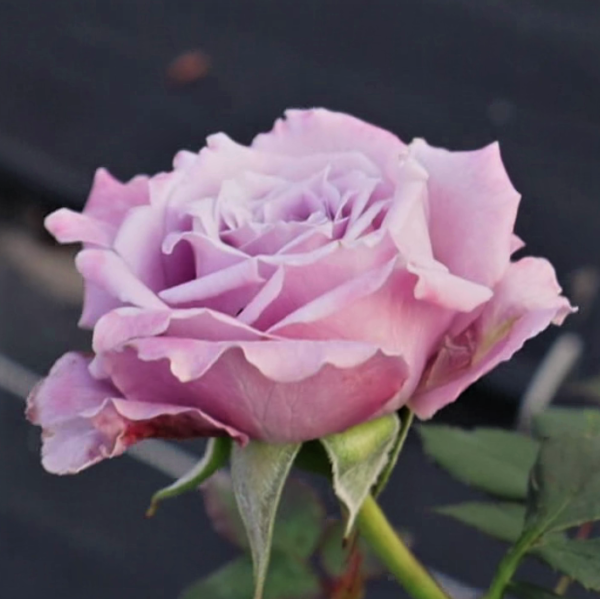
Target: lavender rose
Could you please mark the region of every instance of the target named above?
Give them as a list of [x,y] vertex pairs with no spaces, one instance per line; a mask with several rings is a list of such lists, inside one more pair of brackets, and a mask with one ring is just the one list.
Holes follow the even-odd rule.
[[525,258],[511,263],[511,254],[523,245],[513,232],[519,197],[505,174],[497,144],[472,152],[447,152],[418,140],[406,145],[390,133],[349,116],[321,110],[289,111],[271,132],[257,136],[249,148],[237,144],[223,134],[212,135],[199,155],[183,151],[174,158],[174,171],[121,183],[100,169],[82,215],[63,208],[48,217],[47,227],[61,243],[84,242],[76,264],[86,283],[81,326],[94,328],[93,355],[70,353],[62,357],[29,398],[28,418],[44,428],[43,463],[50,472],[76,472],[147,437],[229,436],[242,443],[250,439],[283,442],[314,439],[409,405],[420,418],[429,418],[472,383],[553,322],[559,325],[572,308],[560,292],[552,265],[540,258]]

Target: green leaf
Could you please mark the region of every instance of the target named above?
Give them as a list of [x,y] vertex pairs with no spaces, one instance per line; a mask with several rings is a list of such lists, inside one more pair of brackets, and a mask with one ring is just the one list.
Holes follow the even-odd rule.
[[535,554],[541,558],[554,568],[565,574],[578,582],[587,589],[600,591],[600,538],[585,540],[576,540],[554,536],[550,542],[535,550]]
[[300,558],[307,558],[315,551],[322,533],[325,517],[325,509],[315,492],[309,485],[295,478],[290,478],[283,491],[275,524],[273,539],[273,548],[282,553]]
[[524,582],[512,582],[508,588],[508,594],[516,596],[519,599],[561,599],[561,596],[556,594],[552,591],[536,585]]
[[513,543],[518,540],[522,532],[525,519],[525,506],[517,503],[497,503],[467,502],[460,504],[438,508],[436,512],[453,518],[463,523],[473,527],[484,533],[500,540]]
[[205,509],[216,532],[234,544],[245,550],[248,546],[248,538],[245,527],[238,509],[233,489],[232,479],[228,472],[222,471],[212,476],[201,488],[204,499]]
[[231,471],[234,491],[238,507],[247,532],[254,565],[255,581],[255,599],[263,597],[264,582],[268,566],[275,518],[282,490],[294,460],[300,448],[300,444],[269,444],[258,441],[250,441],[244,448],[234,445],[231,457]]
[[[317,495],[310,486],[295,478],[289,478],[283,490],[275,522],[272,543],[273,548],[291,556],[306,558],[313,553],[320,539],[325,517],[325,510]],[[231,542],[243,548],[248,547],[248,537],[236,502],[231,475],[225,472],[219,472],[203,485],[205,507],[216,531]]]
[[[349,564],[349,560],[353,545],[344,541],[344,528],[341,522],[333,521],[328,524],[322,539],[318,554],[321,566],[330,579],[335,579],[343,576]],[[384,569],[380,561],[363,538],[359,534],[358,539],[358,550],[361,556],[361,574],[364,579],[374,578],[382,574]]]
[[179,599],[250,599],[253,586],[253,572],[251,559],[246,555],[229,563],[207,577],[196,582],[184,590]]
[[600,436],[563,436],[549,439],[543,442],[539,457],[531,476],[531,488],[528,504],[526,523],[526,531],[535,533],[540,536],[549,532],[560,531],[588,522],[600,519]]
[[213,474],[227,463],[231,450],[232,440],[228,437],[209,438],[204,457],[200,460],[196,466],[183,476],[172,484],[156,492],[151,499],[151,503],[146,513],[147,517],[152,517],[156,512],[161,502],[166,499],[175,497],[183,493],[196,489]]
[[529,472],[535,461],[539,447],[538,442],[518,433],[495,429],[483,428],[465,431],[455,427],[440,425],[426,425],[418,428],[423,441],[425,452],[457,479],[494,495],[511,499],[524,499],[527,495]]
[[400,429],[399,418],[395,413],[384,417],[366,422],[338,434],[331,435],[320,439],[332,464],[334,490],[337,497],[348,508],[348,517],[345,535],[348,535],[354,523],[356,516],[368,494],[387,464]]
[[538,437],[553,437],[566,434],[575,435],[594,435],[600,433],[600,410],[596,409],[554,408],[550,408],[535,417],[533,424],[534,431]]
[[[312,599],[318,597],[320,592],[319,580],[307,564],[292,559],[287,556],[275,552],[272,557],[271,563],[264,591],[264,599]],[[231,562],[208,577],[193,584],[180,595],[180,599],[248,599],[252,596],[253,578],[253,568],[251,559],[246,555]]]

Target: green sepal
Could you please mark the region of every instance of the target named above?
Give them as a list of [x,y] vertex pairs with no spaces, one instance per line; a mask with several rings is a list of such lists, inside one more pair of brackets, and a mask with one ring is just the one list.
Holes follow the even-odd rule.
[[400,430],[400,421],[397,414],[392,414],[366,422],[340,433],[324,437],[321,441],[331,462],[334,492],[347,509],[348,515],[345,532],[348,537],[358,513],[364,501],[388,463]]
[[170,485],[158,491],[152,496],[150,505],[146,513],[146,517],[152,517],[156,512],[161,502],[166,499],[172,498],[189,491],[195,490],[212,475],[227,463],[231,452],[232,440],[228,437],[209,438],[206,448],[205,454],[201,460],[186,474]]
[[403,407],[398,414],[400,421],[400,429],[389,455],[389,460],[381,473],[373,490],[373,496],[377,498],[383,491],[387,485],[398,460],[400,454],[403,448],[415,414],[407,407]]

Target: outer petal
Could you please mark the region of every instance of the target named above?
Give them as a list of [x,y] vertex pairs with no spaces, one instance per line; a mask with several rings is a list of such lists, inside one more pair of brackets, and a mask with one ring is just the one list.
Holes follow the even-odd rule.
[[286,110],[284,119],[277,120],[272,131],[257,136],[251,147],[274,153],[281,153],[292,156],[303,156],[318,153],[329,153],[349,151],[361,151],[376,164],[386,170],[406,152],[406,146],[393,134],[349,115],[320,109],[310,110]]
[[385,355],[375,347],[360,343],[340,342],[269,341],[234,343],[214,343],[162,337],[132,341],[122,352],[110,352],[103,356],[104,367],[116,385],[128,397],[134,399],[145,397],[153,401],[161,401],[166,397],[178,405],[198,408],[220,422],[226,422],[252,437],[274,442],[287,442],[311,439],[342,430],[369,418],[401,390],[407,376],[406,366],[402,359]]
[[520,196],[513,187],[506,173],[500,155],[498,144],[493,144],[483,149],[469,152],[453,152],[431,147],[421,140],[415,140],[410,146],[412,156],[422,163],[429,174],[429,229],[434,256],[456,275],[490,287],[499,281],[508,265],[514,244],[512,235]]
[[104,222],[118,228],[127,212],[133,207],[147,204],[149,199],[148,176],[138,176],[126,183],[122,183],[115,179],[106,169],[100,168],[96,172],[91,191],[84,210],[85,215]]
[[94,330],[93,350],[98,354],[115,349],[134,339],[152,337],[161,335],[209,341],[246,341],[268,339],[267,335],[259,332],[234,318],[219,312],[206,309],[166,310],[148,310],[131,307],[123,307],[112,311],[100,319]]
[[72,243],[81,242],[102,247],[109,247],[113,240],[117,229],[112,225],[106,222],[95,219],[87,215],[76,212],[66,208],[61,208],[48,216],[45,220],[45,228],[61,243]]
[[430,418],[441,408],[455,400],[463,390],[501,362],[507,360],[522,347],[525,341],[540,333],[551,323],[560,324],[569,313],[573,311],[567,299],[560,295],[561,290],[556,280],[554,270],[548,261],[537,258],[525,258],[510,265],[505,276],[495,289],[494,297],[485,307],[478,318],[465,330],[451,338],[447,338],[442,348],[433,360],[425,374],[420,388],[410,401],[411,406],[420,418]]
[[48,471],[59,474],[75,473],[105,458],[120,455],[133,443],[148,437],[164,437],[181,438],[220,434],[228,434],[244,442],[245,437],[230,427],[225,426],[208,417],[199,410],[175,405],[125,400],[110,383],[92,378],[88,368],[90,359],[80,354],[70,353],[62,357],[55,365],[47,378],[34,389],[29,398],[27,414],[29,419],[43,428],[42,463]]

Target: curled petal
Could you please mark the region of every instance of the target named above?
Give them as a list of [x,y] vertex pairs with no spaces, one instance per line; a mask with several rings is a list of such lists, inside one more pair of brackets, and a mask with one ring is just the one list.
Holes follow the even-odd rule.
[[565,317],[573,311],[567,299],[559,295],[561,290],[556,280],[554,270],[546,260],[535,258],[525,258],[510,265],[505,276],[494,291],[494,296],[484,308],[479,316],[468,328],[446,340],[426,372],[421,386],[410,402],[415,413],[422,418],[430,418],[442,407],[454,401],[464,389],[501,362],[509,359],[529,339],[540,333],[551,324],[561,324]]
[[321,109],[310,110],[287,110],[284,118],[277,121],[272,131],[259,135],[254,140],[251,147],[273,153],[281,153],[292,156],[303,156],[318,153],[328,153],[360,150],[377,165],[388,165],[397,161],[406,151],[406,145],[391,133],[349,115]]
[[428,172],[429,230],[435,258],[446,265],[453,274],[487,286],[494,286],[500,279],[508,266],[511,252],[514,246],[513,232],[520,195],[513,187],[503,166],[498,145],[494,144],[480,150],[465,152],[452,152],[432,147],[422,140],[416,140],[411,145],[411,155],[423,165]]
[[209,341],[249,341],[269,338],[261,333],[230,316],[207,309],[165,310],[149,310],[132,307],[123,307],[112,311],[99,320],[94,331],[93,349],[98,354],[117,348],[134,339],[152,337],[163,335]]
[[148,176],[137,176],[126,183],[122,183],[115,179],[106,169],[100,168],[96,172],[91,191],[84,210],[85,215],[104,222],[114,227],[118,227],[129,210],[134,207],[143,205],[149,202]]
[[107,382],[94,379],[89,372],[90,359],[80,354],[70,353],[60,359],[47,377],[34,389],[29,398],[27,414],[30,420],[43,428],[42,462],[47,471],[59,474],[76,473],[103,459],[118,456],[136,442],[148,437],[181,438],[226,434],[245,442],[245,435],[208,417],[198,409],[170,404],[128,400],[120,397],[118,391]]
[[81,242],[87,244],[103,247],[109,247],[114,239],[116,228],[107,222],[95,219],[85,214],[78,213],[66,208],[62,208],[49,215],[45,220],[45,228],[61,243],[74,243]]

